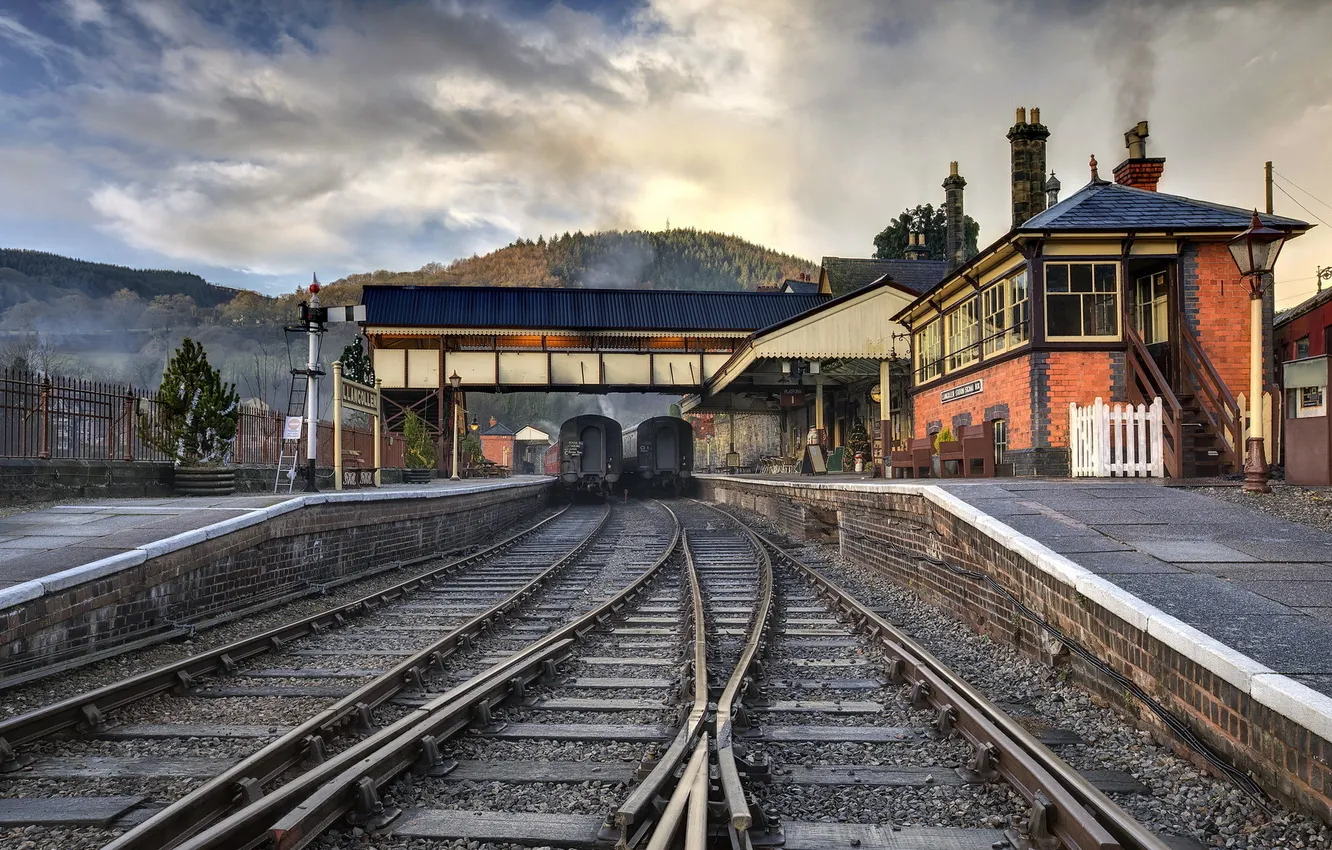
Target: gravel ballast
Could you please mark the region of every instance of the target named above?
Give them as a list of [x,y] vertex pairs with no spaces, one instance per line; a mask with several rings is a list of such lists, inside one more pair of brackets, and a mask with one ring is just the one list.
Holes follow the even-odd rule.
[[1244,492],[1241,487],[1202,487],[1193,491],[1224,501],[1245,506],[1287,521],[1298,523],[1332,533],[1332,487],[1306,487],[1272,481],[1270,494],[1252,494]]
[[[975,632],[943,611],[924,602],[871,569],[842,559],[835,544],[795,543],[787,551],[854,594],[863,603],[880,611],[995,702],[1020,705],[1043,724],[1076,732],[1084,743],[1057,748],[1060,755],[1078,769],[1121,768],[1151,789],[1147,795],[1112,795],[1116,802],[1158,834],[1191,837],[1206,846],[1259,850],[1263,848],[1332,848],[1332,833],[1326,825],[1274,803],[1277,813],[1269,818],[1255,801],[1227,782],[1204,774],[1110,708],[1095,704],[1087,693],[1065,682],[1061,673]],[[780,539],[785,536],[760,516],[728,507],[755,528]]]

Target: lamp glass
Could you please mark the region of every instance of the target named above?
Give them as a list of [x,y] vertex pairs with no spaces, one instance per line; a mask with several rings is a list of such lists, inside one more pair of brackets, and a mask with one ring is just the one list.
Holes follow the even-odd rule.
[[1242,276],[1269,274],[1273,271],[1278,256],[1287,237],[1286,233],[1262,224],[1255,211],[1250,227],[1230,241],[1227,246]]
[[455,390],[459,388],[461,383],[461,378],[456,371],[450,375],[449,380],[451,386]]

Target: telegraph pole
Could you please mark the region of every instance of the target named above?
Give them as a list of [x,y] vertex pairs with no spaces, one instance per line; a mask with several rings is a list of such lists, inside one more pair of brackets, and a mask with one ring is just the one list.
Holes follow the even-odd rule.
[[1266,205],[1265,209],[1266,213],[1270,215],[1274,213],[1273,194],[1273,161],[1266,161],[1265,166],[1265,197]]

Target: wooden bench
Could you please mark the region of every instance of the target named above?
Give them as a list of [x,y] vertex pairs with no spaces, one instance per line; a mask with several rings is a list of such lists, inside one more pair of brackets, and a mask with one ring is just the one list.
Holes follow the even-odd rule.
[[932,466],[932,437],[910,439],[907,450],[895,450],[890,453],[889,478],[919,478],[930,477]]

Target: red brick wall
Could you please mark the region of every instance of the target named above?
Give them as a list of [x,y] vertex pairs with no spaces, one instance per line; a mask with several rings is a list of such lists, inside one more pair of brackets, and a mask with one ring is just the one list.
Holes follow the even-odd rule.
[[1247,287],[1240,277],[1236,265],[1225,244],[1218,242],[1197,245],[1196,276],[1196,334],[1200,344],[1233,395],[1248,392],[1250,329],[1250,306]]
[[1047,354],[1047,389],[1046,399],[1049,411],[1048,446],[1068,447],[1068,408],[1070,403],[1081,405],[1091,404],[1098,397],[1107,402],[1122,402],[1127,400],[1120,396],[1123,379],[1112,374],[1112,353],[1106,352],[1053,351]]
[[[948,381],[917,394],[913,399],[913,436],[924,437],[930,422],[938,420],[951,429],[954,415],[970,414],[972,424],[984,421],[986,409],[1003,404],[1008,405],[1008,446],[1011,451],[1037,447],[1067,447],[1069,403],[1090,404],[1098,396],[1107,402],[1122,401],[1122,372],[1112,352],[1051,351],[1017,357],[953,381]],[[945,403],[940,400],[942,391],[980,378],[985,386],[981,393]],[[1033,411],[1033,383],[1035,381],[1037,410]]]
[[[921,392],[913,397],[913,437],[926,437],[928,423],[935,420],[942,420],[944,426],[952,429],[953,416],[970,413],[972,425],[985,421],[986,408],[1002,404],[1008,405],[1008,423],[1008,444],[1010,449],[1032,448],[1031,383],[1031,356],[1027,354],[1000,363],[959,379],[944,382]],[[952,387],[968,383],[977,379],[982,379],[984,388],[981,393],[945,403],[941,402],[941,393]]]
[[480,436],[484,458],[498,465],[511,466],[513,462],[515,439],[511,436]]

